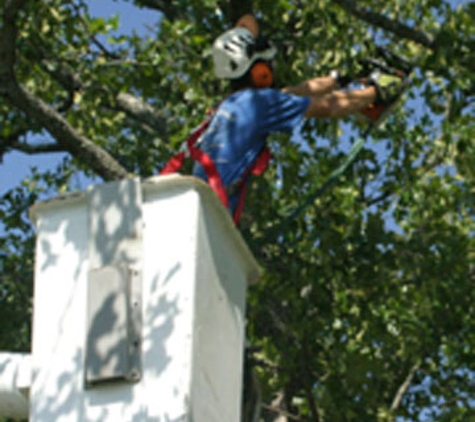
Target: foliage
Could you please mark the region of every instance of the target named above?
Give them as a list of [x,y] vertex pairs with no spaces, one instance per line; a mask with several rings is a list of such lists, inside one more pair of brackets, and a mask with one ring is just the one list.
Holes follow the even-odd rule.
[[90,0],[0,0],[0,155],[7,161],[12,150],[31,154],[64,151],[70,158],[53,173],[33,175],[1,198],[0,313],[2,323],[0,345],[7,350],[28,350],[31,295],[33,232],[25,212],[36,199],[71,188],[70,178],[79,172],[109,180],[132,172],[145,177],[155,174],[195,125],[201,121],[206,110],[222,98],[227,87],[213,78],[208,51],[214,37],[231,24],[230,17],[251,7],[261,20],[263,32],[271,35],[280,52],[276,67],[281,85],[328,73],[332,69],[354,69],[358,58],[374,54],[374,42],[385,45],[417,64],[404,105],[396,110],[382,127],[372,133],[353,167],[296,219],[287,216],[339,166],[365,126],[357,118],[341,122],[307,121],[292,141],[280,135],[270,139],[274,160],[265,177],[252,183],[241,230],[265,271],[262,281],[249,292],[249,336],[255,350],[253,360],[263,392],[262,419],[268,422],[283,414],[288,421],[469,421],[475,418],[472,363],[475,357],[475,315],[473,285],[475,278],[475,112],[475,32],[472,3],[455,6],[447,1],[292,0],[212,1],[179,0],[172,2],[136,0],[129,3],[148,9],[157,16],[147,35],[124,36],[118,30],[125,17],[95,18],[89,14]]

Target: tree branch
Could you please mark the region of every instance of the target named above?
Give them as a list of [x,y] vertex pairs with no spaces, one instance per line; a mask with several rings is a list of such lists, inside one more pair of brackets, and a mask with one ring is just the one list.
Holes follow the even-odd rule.
[[19,135],[15,134],[7,137],[0,137],[0,163],[4,162],[3,161],[3,155],[10,150],[13,149],[13,145],[17,142]]
[[158,136],[165,140],[168,139],[166,119],[161,116],[159,112],[147,103],[136,97],[127,93],[119,93],[116,98],[117,106],[118,109],[134,119],[150,127],[156,131]]
[[6,88],[6,83],[13,75],[13,70],[16,59],[16,51],[15,46],[17,35],[16,19],[18,14],[22,7],[26,4],[27,0],[7,0],[3,8],[3,20],[0,35],[0,94],[5,94]]
[[10,0],[5,4],[3,25],[1,33],[0,56],[0,86],[2,86],[2,94],[8,98],[11,104],[19,108],[27,115],[41,124],[55,138],[59,145],[78,159],[89,164],[93,171],[106,180],[124,178],[128,176],[128,172],[111,156],[104,150],[96,145],[91,141],[75,131],[64,118],[40,99],[35,97],[16,81],[14,72],[15,52],[17,33],[17,23],[18,13],[28,0]]
[[106,180],[111,180],[129,177],[126,169],[119,164],[115,159],[102,148],[96,145],[91,141],[77,132],[61,115],[46,104],[40,99],[35,97],[19,84],[13,81],[9,84],[8,95],[10,102],[19,108],[29,116],[37,121],[41,121],[43,126],[56,140],[59,146],[70,153],[80,161],[87,162],[91,169]]
[[164,14],[165,17],[169,20],[173,20],[181,15],[181,8],[177,5],[173,5],[173,1],[159,0],[136,0],[135,3],[140,6],[156,10]]
[[97,46],[100,51],[107,57],[113,59],[118,59],[121,57],[116,54],[111,52],[100,42],[95,34],[91,32],[89,26],[80,11],[81,7],[86,5],[82,1],[80,5],[73,5],[76,13],[76,18],[84,29],[92,43]]
[[[234,24],[241,16],[247,13],[252,13],[253,9],[253,0],[222,0],[218,2],[219,7],[225,15],[227,23],[230,25]],[[180,5],[174,3],[174,1],[154,0],[135,0],[135,4],[147,8],[156,10],[164,14],[167,20],[171,21],[179,18],[186,17],[186,13]]]
[[[52,144],[33,147],[26,144],[15,143],[15,147],[28,153],[66,151],[70,153],[80,161],[87,162],[91,169],[106,180],[124,178],[128,176],[127,170],[118,163],[111,155],[75,130],[58,112],[24,88],[15,78],[14,70],[18,12],[27,0],[11,0],[4,5],[4,20],[1,32],[0,51],[0,78],[1,94],[8,98],[11,104],[19,108],[30,118],[40,123],[55,139],[57,143],[56,148]],[[166,135],[166,123],[153,108],[128,94],[119,94],[117,98],[118,107],[130,116],[149,125],[162,135]],[[73,70],[60,63],[58,70],[51,74],[67,89],[80,89],[81,82],[78,76],[74,74]],[[10,138],[8,148],[14,141]]]
[[436,38],[430,34],[415,29],[396,20],[388,18],[384,15],[373,12],[366,8],[361,7],[351,0],[333,0],[334,3],[338,5],[350,14],[372,25],[391,32],[400,37],[409,39],[433,50],[436,50]]
[[[168,129],[167,120],[155,109],[140,99],[128,93],[119,93],[116,97],[116,101],[115,108],[125,113],[130,118],[144,124],[149,128],[156,132],[158,136],[164,140],[168,140]],[[68,104],[72,104],[74,93],[83,89],[83,84],[80,78],[69,65],[61,62],[57,62],[51,63],[42,52],[38,49],[39,62],[43,65],[43,69],[67,91],[69,101],[61,107],[58,111],[63,112]]]
[[[41,41],[36,42],[36,47],[33,53],[35,60],[39,62],[46,73],[66,90],[68,97],[58,110],[60,113],[65,111],[74,103],[74,93],[84,89],[84,85],[80,77],[71,66],[64,62],[59,58],[49,53]],[[126,93],[119,93],[115,99],[116,103],[110,105],[110,108],[124,112],[131,119],[145,125],[147,130],[156,132],[159,137],[165,140],[168,139],[167,132],[167,120],[161,116],[159,112],[139,98]],[[111,53],[102,47],[102,51],[108,59],[118,60],[119,56]],[[78,17],[87,32],[87,24],[80,16],[78,10]],[[89,38],[95,43],[94,34],[89,33]],[[121,61],[119,65],[124,64]]]
[[[286,395],[284,391],[280,390],[277,393],[271,403],[272,404],[268,404],[262,403],[261,405],[262,409],[266,410],[267,412],[271,413],[270,415],[266,414],[264,419],[267,420],[271,418],[273,422],[289,422],[289,420],[301,421],[303,420],[299,415],[295,415],[288,411],[286,404]],[[273,414],[277,415],[275,420]]]
[[399,407],[402,400],[405,394],[411,385],[413,379],[416,371],[419,369],[419,363],[416,363],[411,369],[408,375],[404,381],[399,388],[393,400],[390,408],[391,412],[395,412]]
[[64,148],[56,143],[48,143],[33,145],[29,144],[25,142],[15,142],[10,145],[10,149],[14,149],[27,154],[32,155],[48,153],[55,153],[68,152]]

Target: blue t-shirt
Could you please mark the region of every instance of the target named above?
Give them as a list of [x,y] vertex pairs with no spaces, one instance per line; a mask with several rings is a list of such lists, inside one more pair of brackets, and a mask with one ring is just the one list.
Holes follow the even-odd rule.
[[[299,123],[309,105],[309,98],[291,95],[272,88],[264,89],[249,89],[237,91],[222,102],[216,111],[209,126],[197,144],[199,148],[209,155],[215,164],[223,182],[226,188],[240,182],[249,168],[255,161],[265,145],[267,136],[273,132],[291,132]],[[196,163],[192,174],[207,181],[206,174],[201,164]],[[234,212],[238,202],[239,196],[237,192],[229,197],[230,208]]]

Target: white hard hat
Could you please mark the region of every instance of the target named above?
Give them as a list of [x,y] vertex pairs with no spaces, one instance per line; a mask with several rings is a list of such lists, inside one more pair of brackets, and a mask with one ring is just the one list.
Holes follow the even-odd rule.
[[253,63],[257,60],[272,60],[276,54],[276,48],[267,42],[262,43],[256,42],[256,40],[248,29],[242,27],[238,27],[227,31],[216,39],[213,45],[213,57],[215,74],[218,78],[225,79],[236,79],[244,75]]

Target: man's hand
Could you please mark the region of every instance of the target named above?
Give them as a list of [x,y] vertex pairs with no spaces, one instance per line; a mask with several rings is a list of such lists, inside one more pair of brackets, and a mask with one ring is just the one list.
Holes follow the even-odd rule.
[[336,83],[338,88],[345,88],[354,80],[348,75],[341,74],[341,72],[337,70],[333,70],[330,72],[330,76],[334,79]]
[[375,71],[369,76],[367,80],[367,84],[375,87],[377,92],[376,103],[387,104],[392,102],[399,97],[402,93],[404,89],[403,79],[399,76],[383,73],[379,71]]
[[250,14],[245,14],[236,22],[235,27],[242,27],[248,29],[252,34],[255,39],[257,39],[259,35],[259,25],[257,20],[254,15]]

